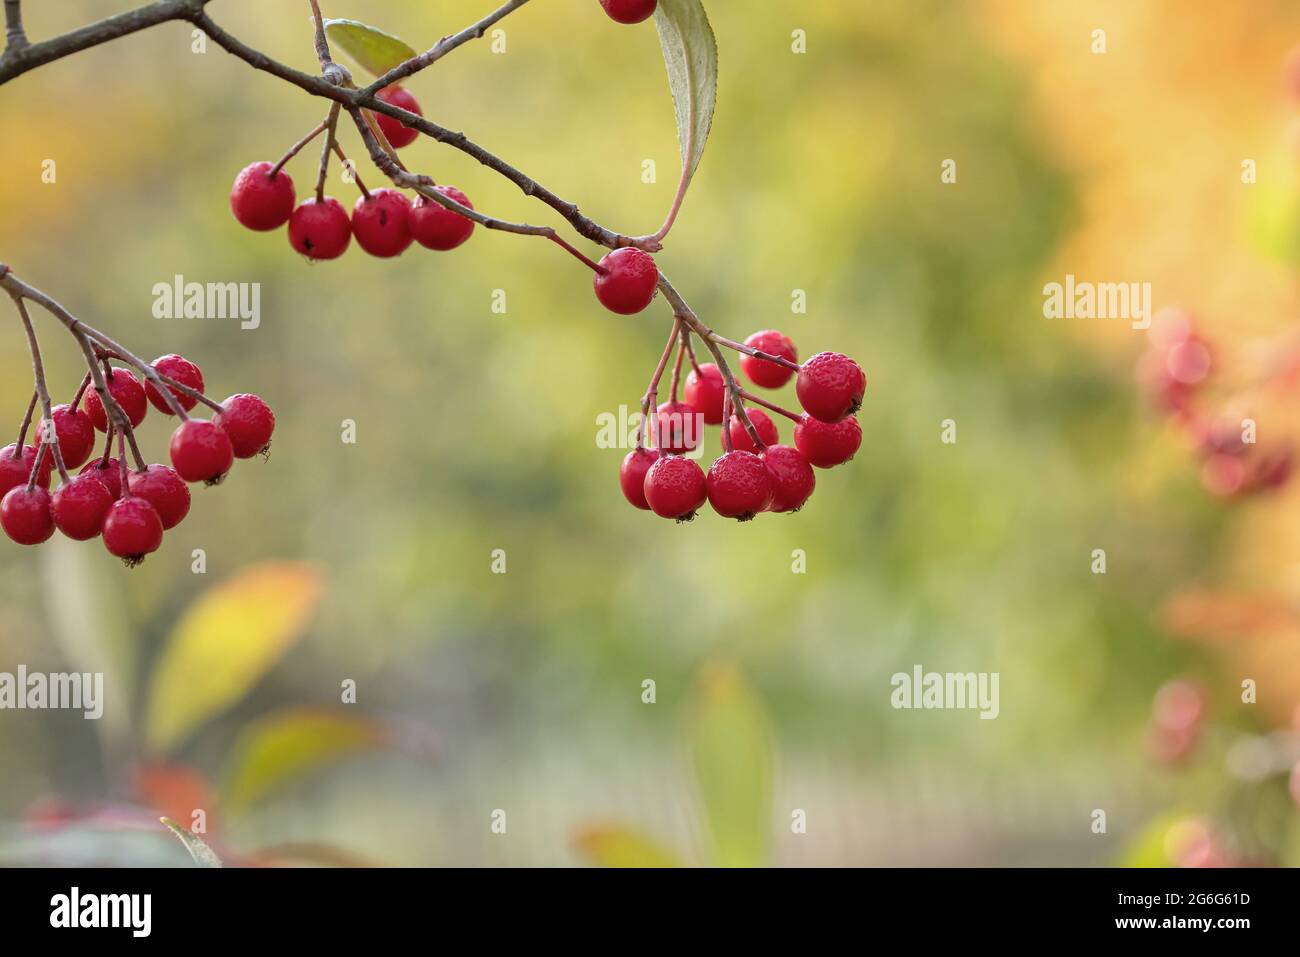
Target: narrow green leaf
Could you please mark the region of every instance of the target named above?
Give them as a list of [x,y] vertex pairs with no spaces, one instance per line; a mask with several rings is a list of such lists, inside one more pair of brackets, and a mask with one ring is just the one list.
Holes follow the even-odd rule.
[[179,838],[190,854],[196,864],[203,867],[219,868],[223,866],[220,859],[207,844],[191,832],[169,818],[163,817],[158,820]]
[[716,100],[718,58],[716,41],[701,0],[659,0],[655,16],[676,114],[683,172],[682,192],[698,167],[712,123]]
[[680,862],[672,852],[664,848],[652,839],[631,828],[616,824],[593,824],[579,828],[574,837],[574,843],[580,853],[592,863],[598,866],[610,868],[668,868],[681,866]]
[[380,76],[407,60],[417,55],[416,51],[400,39],[372,26],[350,19],[325,20],[326,35],[332,49],[340,49],[359,66],[376,77]]

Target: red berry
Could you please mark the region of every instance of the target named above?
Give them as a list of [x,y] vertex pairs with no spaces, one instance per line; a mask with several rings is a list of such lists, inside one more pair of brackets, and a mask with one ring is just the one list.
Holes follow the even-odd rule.
[[647,501],[644,489],[645,475],[660,457],[660,453],[655,449],[639,448],[629,452],[621,464],[619,473],[620,485],[625,498],[634,506],[639,509],[649,510],[650,506]]
[[1219,497],[1229,497],[1242,490],[1246,479],[1246,467],[1239,456],[1226,453],[1216,453],[1206,460],[1201,471],[1201,479],[1203,487],[1212,494]]
[[293,212],[289,222],[288,233],[291,246],[300,253],[314,260],[331,260],[340,256],[348,247],[351,237],[351,224],[347,213],[338,201],[328,196],[321,204],[313,196],[298,206]]
[[[386,114],[375,112],[375,117],[389,144],[397,150],[415,141],[419,135],[419,131]],[[393,106],[418,115],[423,116],[420,106],[414,95],[404,88],[397,86],[388,86],[376,94],[377,98]]]
[[156,550],[161,544],[164,530],[160,517],[152,505],[144,499],[136,496],[128,496],[115,501],[110,507],[103,522],[102,531],[105,546],[110,553],[123,559],[132,566],[142,561],[145,555]]
[[[776,445],[779,441],[778,428],[767,414],[760,409],[750,408],[746,410],[752,424],[765,446]],[[755,453],[759,451],[738,416],[733,414],[729,424],[731,442],[733,449]]]
[[699,367],[698,373],[693,369],[687,376],[684,393],[685,402],[704,417],[704,423],[711,425],[721,424],[725,394],[725,383],[721,372],[715,364],[707,363]]
[[173,433],[170,443],[170,455],[173,466],[181,478],[189,482],[205,482],[209,484],[217,484],[233,464],[233,451],[230,439],[218,425],[211,421],[189,419],[181,424]]
[[275,164],[265,161],[248,165],[238,174],[231,188],[230,205],[236,219],[247,228],[258,231],[265,231],[277,228],[287,222],[293,210],[296,196],[293,181],[284,170],[278,170],[272,178],[270,174]]
[[635,314],[646,308],[655,296],[659,275],[654,259],[650,254],[634,247],[620,247],[607,254],[599,263],[603,270],[594,274],[593,285],[597,298],[607,309],[620,314]]
[[772,483],[773,496],[768,510],[779,513],[798,510],[811,495],[815,487],[815,475],[811,466],[797,450],[788,446],[772,445],[761,454]]
[[795,446],[814,467],[829,468],[850,461],[860,446],[862,435],[858,421],[852,416],[843,419],[836,423],[825,423],[805,413],[796,425],[794,431]]
[[724,517],[747,521],[768,507],[772,499],[772,483],[763,460],[752,452],[733,451],[724,454],[713,463],[706,476],[706,488],[709,502],[717,513]]
[[610,18],[621,24],[634,24],[642,22],[652,16],[655,12],[658,0],[600,0],[602,6]]
[[[132,427],[138,426],[146,415],[148,406],[144,387],[134,373],[120,368],[112,368],[105,378],[109,393],[126,414]],[[105,408],[98,392],[92,388],[85,394],[85,410],[97,431],[107,432],[108,421]]]
[[413,238],[409,226],[410,200],[403,194],[394,189],[374,189],[368,198],[364,196],[358,198],[352,213],[352,230],[358,243],[367,253],[382,258],[394,257],[403,252],[411,243]]
[[[740,361],[741,369],[748,378],[757,385],[766,388],[779,388],[785,385],[793,374],[792,370],[769,360],[742,354]],[[773,330],[765,330],[751,334],[745,341],[745,345],[771,355],[778,356],[792,362],[797,362],[797,351],[792,341],[781,332]]]
[[92,460],[85,465],[79,474],[84,475],[92,473],[109,489],[115,499],[121,496],[121,474],[118,459],[110,457],[105,461],[102,456]]
[[52,417],[61,454],[67,468],[77,468],[85,462],[92,452],[95,440],[95,430],[90,418],[84,411],[62,404],[52,408]]
[[[6,494],[11,489],[28,483],[37,455],[37,447],[30,445],[24,445],[19,455],[15,457],[17,446],[13,443],[0,450],[0,495]],[[37,484],[43,487],[48,487],[52,466],[52,456],[47,450],[37,477]]]
[[6,534],[15,542],[22,545],[40,544],[50,538],[54,530],[54,522],[50,512],[51,497],[45,488],[37,486],[29,490],[25,484],[8,491],[0,502],[0,522]]
[[703,426],[700,416],[692,407],[683,402],[668,401],[659,405],[656,411],[653,439],[656,446],[665,454],[682,454],[699,447],[703,441]]
[[[439,251],[449,251],[467,240],[474,230],[475,222],[423,196],[418,196],[411,209],[409,219],[409,228],[416,241],[427,248]],[[473,204],[463,192],[453,186],[434,186],[433,190],[469,209],[474,209]]]
[[651,510],[661,517],[673,518],[680,522],[689,521],[694,517],[696,511],[707,499],[706,481],[704,473],[695,461],[676,455],[665,455],[653,464],[646,474],[644,482],[644,493]]
[[858,411],[865,391],[866,379],[862,369],[849,357],[838,353],[824,352],[812,357],[804,363],[797,378],[796,391],[802,407],[815,418],[823,422],[834,423]]
[[237,394],[229,397],[222,404],[222,411],[216,414],[212,420],[229,437],[235,457],[245,459],[268,450],[275,425],[275,416],[265,402],[254,394]]
[[1185,386],[1193,386],[1201,382],[1209,373],[1212,361],[1208,347],[1199,339],[1193,337],[1170,348],[1166,357],[1166,368],[1169,376],[1173,381]]
[[54,524],[67,537],[79,541],[89,540],[100,534],[104,517],[116,498],[95,472],[81,474],[60,486],[54,493],[51,500],[51,513]]
[[[179,355],[171,354],[154,360],[151,365],[159,374],[175,380],[200,393],[204,392],[205,387],[202,373],[198,366]],[[146,394],[151,404],[163,414],[172,415],[174,414],[164,395],[147,377],[145,383]],[[197,404],[198,400],[181,392],[174,387],[168,387],[182,409],[188,412]]]
[[128,489],[130,495],[144,499],[152,505],[159,516],[164,530],[173,528],[183,520],[189,511],[191,500],[190,492],[187,485],[173,469],[161,464],[151,464],[144,472],[128,471]]

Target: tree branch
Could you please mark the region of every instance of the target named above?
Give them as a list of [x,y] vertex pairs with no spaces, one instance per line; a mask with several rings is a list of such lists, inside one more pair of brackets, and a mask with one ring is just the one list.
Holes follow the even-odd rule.
[[16,50],[28,45],[21,17],[21,0],[4,0],[4,4],[6,28],[6,52],[11,49]]

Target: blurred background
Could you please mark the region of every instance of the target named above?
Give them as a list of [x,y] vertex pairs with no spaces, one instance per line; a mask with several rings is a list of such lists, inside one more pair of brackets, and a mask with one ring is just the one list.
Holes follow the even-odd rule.
[[[0,544],[0,670],[104,672],[104,719],[51,711],[0,712],[0,862],[189,863],[183,847],[155,823],[160,812],[192,825],[231,863],[959,865],[1300,862],[1300,815],[1288,790],[1300,689],[1300,500],[1287,468],[1225,484],[1226,454],[1203,427],[1221,413],[1257,420],[1260,452],[1287,463],[1295,420],[1300,179],[1300,9],[1282,1],[1189,8],[1176,2],[744,3],[707,3],[721,55],[712,140],[659,265],[707,324],[735,338],[778,327],[807,355],[829,349],[854,355],[868,372],[862,448],[852,463],[823,473],[805,509],[740,525],[707,513],[683,527],[628,507],[615,478],[624,450],[597,446],[597,416],[637,406],[672,320],[661,299],[637,317],[616,317],[598,306],[582,268],[548,244],[480,229],[458,250],[307,264],[278,232],[248,233],[229,214],[229,184],[246,163],[275,159],[324,115],[324,104],[168,24],[30,72],[0,89],[0,262],[146,358],[176,351],[201,364],[211,394],[260,393],[279,420],[270,459],[241,462],[142,566],[128,572],[97,543]],[[427,116],[482,143],[613,229],[651,233],[672,201],[678,163],[674,118],[654,27],[617,27],[589,0],[533,2],[504,21],[506,53],[472,42],[410,82]],[[1205,346],[1210,372],[1168,388],[1135,370],[1165,347],[1125,321],[1045,320],[1042,287],[1069,274],[1093,281],[1151,282],[1161,324]],[[424,140],[402,152],[407,166],[463,188],[479,209],[507,219],[561,225],[550,211],[459,152]],[[282,61],[315,72],[307,4],[215,1],[208,11],[226,30]],[[890,708],[891,675],[925,670],[1000,674],[1000,716]],[[361,18],[423,49],[488,12],[490,1],[328,3],[325,16]],[[261,283],[261,323],[153,317],[153,286],[185,281]],[[16,320],[0,358],[0,402],[15,433],[30,391],[29,362]],[[126,8],[122,2],[26,4],[28,35],[40,39]],[[67,401],[81,375],[73,345],[44,314],[36,316],[56,401]],[[154,410],[139,430],[147,458],[164,461],[171,424]],[[288,166],[302,198],[315,180],[315,145]],[[333,169],[327,191],[351,207],[357,191]],[[956,160],[957,183],[940,182],[943,160]]]

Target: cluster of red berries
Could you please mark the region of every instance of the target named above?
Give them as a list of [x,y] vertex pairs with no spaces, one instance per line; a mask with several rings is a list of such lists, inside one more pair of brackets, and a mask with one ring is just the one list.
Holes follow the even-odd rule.
[[[1204,488],[1218,497],[1233,498],[1277,488],[1288,482],[1293,469],[1294,451],[1288,444],[1264,446],[1244,440],[1241,415],[1206,413],[1202,399],[1215,361],[1208,342],[1195,330],[1191,317],[1181,309],[1162,310],[1155,318],[1149,331],[1149,345],[1137,364],[1139,384],[1156,408],[1171,417],[1187,436],[1190,444],[1201,463],[1200,479]],[[1299,363],[1283,374],[1300,375]]]
[[766,407],[794,421],[794,447],[781,444],[777,426],[762,408],[750,407],[745,410],[757,436],[757,444],[738,414],[733,413],[725,426],[724,453],[705,471],[685,454],[703,445],[703,430],[695,424],[722,425],[728,389],[722,373],[714,363],[701,365],[687,376],[683,402],[673,398],[658,406],[649,425],[655,448],[637,447],[624,458],[620,470],[621,491],[632,505],[678,521],[689,521],[707,500],[720,516],[746,521],[763,512],[793,512],[803,506],[815,488],[814,468],[832,468],[851,459],[861,444],[861,429],[854,415],[861,404],[867,380],[858,364],[843,354],[823,351],[799,365],[794,343],[781,332],[767,330],[752,334],[744,344],[760,355],[743,354],[740,363],[742,372],[755,385],[772,390],[784,386],[797,370],[796,393],[804,412],[802,416],[765,402]]
[[[57,529],[70,539],[85,541],[101,535],[108,551],[133,566],[160,546],[164,531],[177,526],[189,512],[191,498],[186,482],[216,484],[229,472],[235,458],[249,458],[268,449],[275,422],[271,409],[257,395],[237,394],[226,399],[210,421],[186,417],[174,431],[169,446],[171,467],[159,463],[130,469],[124,457],[110,456],[112,434],[104,455],[89,461],[97,435],[114,429],[99,393],[83,388],[84,400],[53,407],[50,422],[42,422],[38,445],[24,444],[25,434],[0,452],[0,525],[9,538],[22,545],[37,545],[49,539]],[[119,407],[133,430],[144,420],[150,404],[167,416],[176,413],[152,381],[143,382],[129,369],[110,366],[104,376],[111,401]],[[204,389],[203,374],[193,362],[173,353],[151,363],[183,412],[193,409]],[[51,442],[56,442],[65,469],[82,469],[50,494],[49,483],[55,465]],[[174,387],[174,383],[190,388],[191,394]]]

